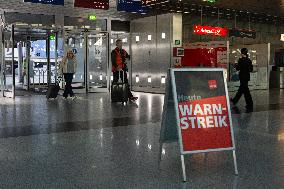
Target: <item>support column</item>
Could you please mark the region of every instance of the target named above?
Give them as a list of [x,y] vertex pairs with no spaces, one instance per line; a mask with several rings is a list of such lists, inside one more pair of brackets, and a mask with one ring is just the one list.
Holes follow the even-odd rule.
[[112,70],[111,55],[111,41],[110,43],[111,37],[111,20],[109,17],[106,21],[107,23],[107,24],[108,39],[106,40],[108,40],[107,45],[107,64],[108,62],[107,71],[108,78],[107,83],[107,87],[110,92],[111,86],[110,88],[111,84],[111,76],[112,72],[111,68]]
[[58,67],[58,32],[56,32],[55,35],[55,83],[57,83],[58,73],[57,69]]
[[86,32],[84,33],[85,37],[84,39],[85,45],[85,59],[84,57],[85,61],[84,60],[85,66],[84,73],[85,79],[85,89],[87,90],[85,90],[87,94],[89,91],[89,67],[88,56],[89,52],[88,41],[88,32]]
[[[183,42],[182,41],[182,14],[173,14],[172,19],[171,29],[172,33],[172,49],[175,47],[182,47]],[[173,57],[173,50],[172,51],[172,55],[171,66],[179,64],[181,64],[181,58],[179,57]],[[181,44],[176,44],[177,41],[181,42],[179,43]]]
[[27,37],[26,44],[26,67],[27,65],[26,71],[27,69],[26,74],[26,82],[28,92],[30,89],[30,77],[33,77],[34,73],[33,74],[33,69],[34,67],[33,62],[30,61],[30,50],[31,46],[30,37]]
[[3,32],[5,20],[4,19],[4,12],[1,12],[0,21],[0,62],[1,60],[0,67],[0,90],[1,92],[0,97],[4,97],[4,75],[5,61],[4,56],[5,58],[4,53],[5,55],[4,46],[4,32]]
[[51,71],[50,56],[50,35],[48,35],[46,41],[46,49],[47,65],[47,85],[50,86],[51,82]]
[[23,83],[24,82],[23,73],[24,68],[23,67],[23,44],[24,43],[21,42],[17,43],[18,57],[18,81],[19,83]]
[[16,80],[15,75],[15,68],[14,59],[15,61],[14,52],[14,47],[15,43],[14,36],[14,25],[12,25],[11,33],[12,47],[12,97],[14,100],[15,96],[15,78]]
[[[55,25],[56,29],[55,36],[55,69],[55,82],[59,82],[58,76],[60,71],[59,68],[60,61],[59,63],[58,60],[59,56],[58,56],[60,51],[64,51],[62,52],[65,53],[64,50],[65,50],[64,47],[65,36],[64,27],[64,15],[62,14],[56,14],[55,17]],[[59,46],[59,41],[60,37],[63,41],[63,46]],[[63,85],[61,86],[63,89]],[[63,81],[63,77],[62,80]],[[63,84],[63,82],[61,83]]]

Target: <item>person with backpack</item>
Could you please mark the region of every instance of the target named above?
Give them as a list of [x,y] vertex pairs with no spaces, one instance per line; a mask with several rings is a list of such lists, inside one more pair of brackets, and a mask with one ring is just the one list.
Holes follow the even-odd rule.
[[249,80],[250,82],[250,72],[254,71],[253,70],[253,67],[252,62],[249,58],[248,56],[248,52],[247,48],[242,48],[241,51],[241,56],[242,56],[238,61],[238,62],[235,66],[236,70],[239,71],[239,75],[240,85],[238,90],[234,98],[230,99],[233,104],[236,105],[243,94],[244,94],[246,104],[246,108],[247,112],[249,112],[253,111],[253,102],[250,91],[248,85]]

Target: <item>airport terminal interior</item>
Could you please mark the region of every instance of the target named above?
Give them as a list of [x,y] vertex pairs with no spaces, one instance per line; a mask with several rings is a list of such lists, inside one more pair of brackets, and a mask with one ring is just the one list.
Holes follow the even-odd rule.
[[[222,0],[0,0],[0,188],[7,189],[88,189],[274,189],[284,189],[284,2],[279,0],[252,0],[248,1]],[[237,103],[234,97],[240,92],[245,93]],[[254,104],[249,102],[248,88]],[[245,71],[249,79],[242,79]],[[243,59],[247,64],[242,67]]]

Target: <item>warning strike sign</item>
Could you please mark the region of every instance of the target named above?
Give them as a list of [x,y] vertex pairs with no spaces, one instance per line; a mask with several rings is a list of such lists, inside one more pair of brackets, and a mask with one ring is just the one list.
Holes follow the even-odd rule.
[[177,120],[180,125],[181,140],[184,152],[206,150],[229,148],[233,147],[230,120],[225,87],[224,83],[223,72],[219,71],[216,72],[212,71],[186,71],[188,72],[180,71],[174,71],[174,77],[177,101],[176,108],[178,112]]

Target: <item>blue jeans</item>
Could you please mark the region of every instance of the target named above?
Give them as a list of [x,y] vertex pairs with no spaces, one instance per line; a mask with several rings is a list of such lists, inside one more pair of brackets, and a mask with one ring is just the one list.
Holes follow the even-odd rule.
[[71,98],[73,95],[74,97],[74,94],[72,90],[72,85],[73,73],[64,73],[64,78],[66,83],[65,88],[63,95],[63,97],[67,98],[68,96],[69,93]]

